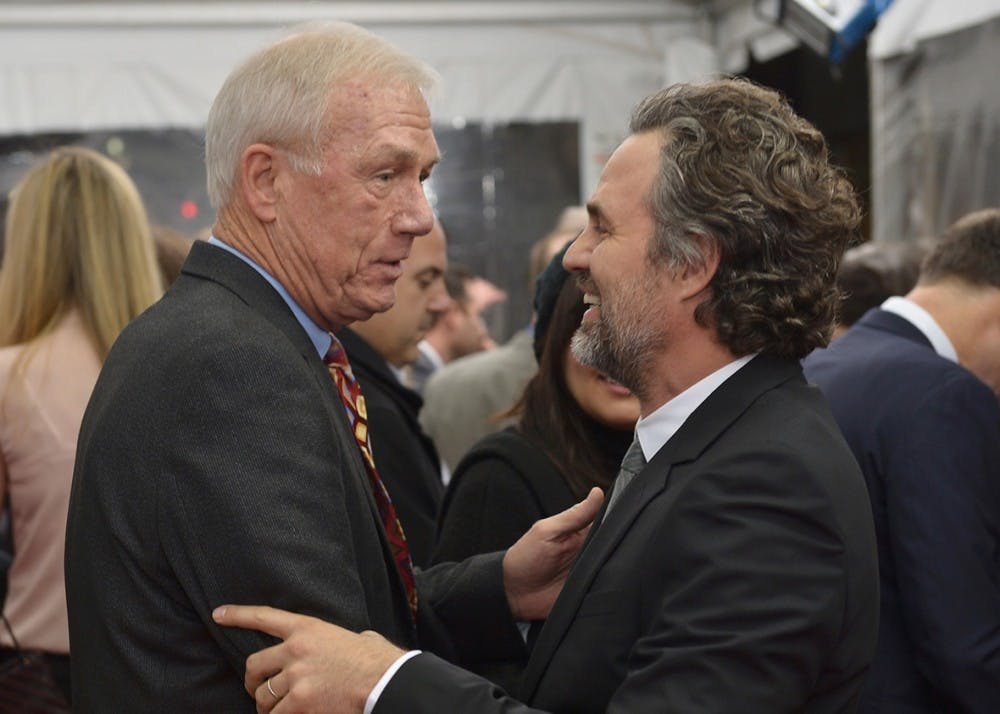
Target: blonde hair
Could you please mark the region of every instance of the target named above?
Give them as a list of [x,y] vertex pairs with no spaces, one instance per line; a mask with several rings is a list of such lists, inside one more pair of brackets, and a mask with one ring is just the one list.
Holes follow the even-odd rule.
[[425,92],[437,82],[437,74],[422,62],[400,51],[383,39],[352,24],[339,22],[313,25],[264,49],[251,57],[229,75],[212,104],[206,124],[206,152],[207,190],[212,206],[217,210],[230,201],[241,153],[253,143],[266,143],[286,149],[296,170],[317,175],[321,172],[321,153],[331,130],[327,116],[331,91],[344,82],[359,77],[407,84]]
[[54,150],[22,179],[13,192],[6,223],[6,246],[0,276],[0,346],[29,343],[51,332],[70,308],[77,308],[102,362],[122,328],[162,295],[162,282],[158,271],[147,214],[136,187],[122,168],[94,151],[80,147],[65,147]]

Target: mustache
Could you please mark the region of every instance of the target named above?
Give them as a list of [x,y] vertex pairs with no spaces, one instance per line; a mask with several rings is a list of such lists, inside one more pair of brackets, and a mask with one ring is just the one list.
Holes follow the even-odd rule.
[[593,281],[589,272],[590,271],[579,273],[576,277],[577,286],[582,292],[586,293],[597,294],[597,290],[596,285]]

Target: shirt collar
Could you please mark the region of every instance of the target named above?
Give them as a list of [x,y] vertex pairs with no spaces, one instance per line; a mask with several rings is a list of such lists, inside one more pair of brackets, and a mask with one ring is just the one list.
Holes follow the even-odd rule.
[[921,332],[928,340],[938,355],[953,362],[958,363],[958,356],[954,346],[943,330],[930,313],[912,301],[902,297],[895,296],[889,298],[881,305],[881,309],[896,314],[909,322]]
[[662,447],[680,428],[691,414],[720,386],[730,377],[749,362],[755,355],[751,354],[737,359],[705,377],[667,402],[647,416],[639,419],[636,426],[636,434],[648,463]]
[[207,242],[228,252],[245,262],[262,276],[278,293],[286,303],[299,323],[307,334],[321,358],[325,357],[332,343],[332,337],[330,333],[319,326],[308,316],[294,300],[282,284],[263,268],[243,253],[211,235]]
[[418,342],[418,348],[420,352],[432,365],[434,369],[439,369],[444,366],[444,362],[437,350],[425,339]]

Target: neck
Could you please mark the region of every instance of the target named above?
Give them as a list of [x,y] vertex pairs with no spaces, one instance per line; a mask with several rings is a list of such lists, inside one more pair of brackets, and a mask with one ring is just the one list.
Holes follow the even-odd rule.
[[700,331],[698,335],[692,335],[689,339],[677,340],[677,349],[664,351],[656,357],[650,367],[659,378],[645,390],[645,394],[639,395],[641,417],[645,417],[704,378],[739,358],[715,338],[714,334],[707,331]]
[[315,323],[335,334],[348,323],[333,323],[322,315],[316,303],[305,289],[300,289],[303,283],[295,272],[295,266],[287,264],[280,256],[276,248],[276,240],[269,224],[262,223],[256,219],[237,202],[233,202],[220,209],[212,231],[216,238],[241,252],[270,274],[286,289],[296,303]]
[[905,297],[929,313],[945,333],[955,348],[961,365],[968,367],[977,363],[979,349],[983,342],[981,338],[1000,318],[1000,288],[985,286],[975,286],[956,280],[947,280],[929,285],[918,285]]

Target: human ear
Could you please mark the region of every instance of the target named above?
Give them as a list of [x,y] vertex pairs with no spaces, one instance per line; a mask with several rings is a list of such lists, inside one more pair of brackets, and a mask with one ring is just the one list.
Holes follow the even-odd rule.
[[719,267],[721,257],[718,243],[709,235],[693,235],[690,239],[697,244],[700,258],[695,264],[685,266],[680,272],[678,280],[682,288],[682,297],[689,298],[698,296],[708,289],[712,279]]
[[246,204],[255,217],[262,222],[267,223],[273,222],[276,218],[277,191],[275,186],[277,173],[277,165],[274,146],[258,143],[247,147],[241,156],[239,169],[240,187]]

